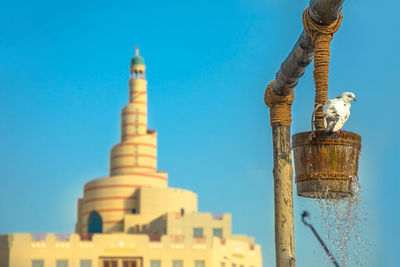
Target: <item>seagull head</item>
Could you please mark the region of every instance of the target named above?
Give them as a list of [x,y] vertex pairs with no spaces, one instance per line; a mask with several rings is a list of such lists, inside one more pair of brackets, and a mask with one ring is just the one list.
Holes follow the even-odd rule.
[[350,92],[343,92],[343,94],[342,92],[338,98],[344,101],[344,102],[351,103],[353,101],[357,101],[355,97],[354,93]]

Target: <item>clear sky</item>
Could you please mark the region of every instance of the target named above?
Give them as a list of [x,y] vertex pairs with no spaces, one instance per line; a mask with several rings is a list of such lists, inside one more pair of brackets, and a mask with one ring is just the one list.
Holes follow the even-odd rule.
[[[73,232],[76,218],[76,205],[85,182],[108,174],[109,149],[119,141],[119,113],[128,100],[129,63],[137,44],[146,62],[149,98],[149,126],[158,131],[159,169],[169,171],[169,186],[192,190],[199,194],[199,210],[205,212],[226,212],[232,214],[234,233],[251,235],[262,245],[264,266],[274,266],[273,184],[272,171],[272,141],[267,110],[263,102],[264,90],[302,32],[301,15],[308,2],[283,0],[145,1],[10,1],[0,0],[0,233],[23,232]],[[400,266],[399,244],[400,228],[399,190],[400,130],[398,114],[398,78],[400,74],[398,47],[400,42],[398,12],[400,4],[367,0],[349,0],[344,3],[344,21],[332,44],[332,52],[329,96],[334,97],[343,91],[354,91],[359,101],[352,106],[352,114],[344,129],[358,132],[363,138],[359,177],[362,188],[363,204],[369,219],[361,225],[363,236],[370,244],[361,253],[367,261],[366,266]],[[306,208],[316,215],[315,201],[295,197],[295,215],[296,255],[298,266],[330,266],[321,248],[309,230],[300,221],[300,213]],[[308,131],[313,102],[312,65],[297,86],[293,112],[292,132]],[[320,229],[318,217],[311,220]]]

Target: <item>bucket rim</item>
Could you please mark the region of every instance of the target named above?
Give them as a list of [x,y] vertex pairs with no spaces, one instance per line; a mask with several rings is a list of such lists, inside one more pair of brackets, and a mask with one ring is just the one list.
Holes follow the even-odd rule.
[[316,131],[314,132],[310,131],[305,132],[300,132],[292,135],[292,143],[291,148],[294,149],[295,147],[302,146],[325,145],[331,145],[352,146],[361,149],[361,136],[356,133],[348,131],[343,131],[343,134],[336,138],[330,137],[325,136],[324,131]]

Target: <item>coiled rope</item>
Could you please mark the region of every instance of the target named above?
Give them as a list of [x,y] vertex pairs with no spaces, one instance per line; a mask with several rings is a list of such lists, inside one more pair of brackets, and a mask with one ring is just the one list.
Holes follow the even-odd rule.
[[312,20],[309,14],[309,7],[303,13],[303,25],[305,30],[311,37],[314,48],[314,70],[313,74],[314,78],[316,91],[315,92],[315,103],[314,107],[315,111],[315,119],[314,123],[317,130],[324,130],[324,126],[322,108],[324,104],[328,99],[329,72],[330,54],[330,43],[334,35],[340,27],[343,16],[341,11],[336,21],[328,25],[319,25]]
[[282,96],[278,95],[273,92],[272,88],[274,81],[272,81],[267,87],[265,92],[264,101],[266,105],[270,108],[270,122],[271,126],[291,126],[291,106],[294,100],[294,90],[291,90],[291,93],[287,96]]

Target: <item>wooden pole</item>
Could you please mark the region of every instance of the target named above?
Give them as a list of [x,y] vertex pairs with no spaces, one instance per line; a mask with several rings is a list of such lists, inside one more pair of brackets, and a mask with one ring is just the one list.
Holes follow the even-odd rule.
[[[274,198],[275,220],[275,233],[276,267],[295,267],[294,233],[293,212],[293,176],[290,139],[291,137],[290,126],[272,126],[274,167],[273,171],[274,179]],[[310,37],[307,33],[303,31],[290,54],[282,64],[280,69],[277,73],[272,89],[277,95],[288,96],[297,84],[299,79],[304,73],[305,69],[313,59],[313,54],[314,48]],[[344,0],[311,0],[309,12],[311,17],[316,23],[323,24],[331,24],[338,16],[341,10]]]
[[294,231],[293,214],[293,185],[292,178],[293,174],[290,141],[291,136],[290,131],[290,126],[277,126],[272,127],[273,143],[273,149],[274,167],[273,171],[274,179],[274,198],[275,220],[275,238],[276,260],[276,267],[295,267]]

